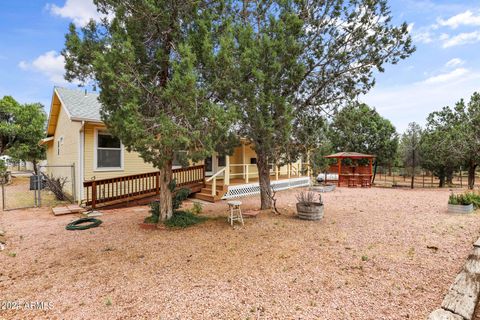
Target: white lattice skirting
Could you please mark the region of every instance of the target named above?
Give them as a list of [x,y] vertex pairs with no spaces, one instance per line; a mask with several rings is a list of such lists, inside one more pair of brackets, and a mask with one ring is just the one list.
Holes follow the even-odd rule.
[[[229,199],[241,197],[258,194],[260,193],[259,183],[252,183],[250,184],[245,184],[241,185],[229,186],[227,192],[222,199]],[[276,191],[284,190],[292,188],[310,186],[310,179],[307,177],[301,177],[299,178],[294,178],[283,180],[275,181],[271,181],[272,188]]]

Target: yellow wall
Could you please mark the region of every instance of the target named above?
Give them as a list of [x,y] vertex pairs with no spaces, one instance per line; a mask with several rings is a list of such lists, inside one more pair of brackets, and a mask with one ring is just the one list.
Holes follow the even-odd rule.
[[[230,157],[230,163],[231,167],[230,172],[231,178],[244,178],[244,171],[245,166],[235,166],[235,164],[251,164],[251,158],[256,158],[256,152],[252,149],[252,144],[246,143],[245,147],[241,146],[235,148],[233,153]],[[258,170],[256,165],[248,165],[248,171],[249,177],[256,177],[258,174]],[[281,166],[279,169],[279,175],[288,175],[288,170],[287,166]],[[299,166],[300,160],[293,163],[294,167],[296,168]],[[270,174],[274,175],[276,170],[272,169]]]
[[[81,125],[79,122],[71,122],[64,108],[60,108],[56,125],[56,128],[53,141],[48,142],[46,154],[47,156],[47,166],[63,165],[62,166],[75,164],[76,174],[75,178],[79,177],[78,152],[79,154],[79,132]],[[67,182],[65,185],[65,191],[71,194],[72,192],[72,177],[71,168],[47,167],[47,173],[52,175],[55,177],[67,177]],[[57,147],[60,140],[60,153],[57,152]]]
[[95,139],[95,129],[100,130],[105,130],[106,127],[92,124],[86,124],[84,128],[84,180],[91,180],[92,178],[99,179],[109,178],[134,174],[151,172],[153,171],[157,171],[151,164],[145,163],[138,153],[134,152],[129,152],[124,149],[123,152],[123,170],[106,171],[101,169],[95,171],[94,158],[95,147],[94,143]]

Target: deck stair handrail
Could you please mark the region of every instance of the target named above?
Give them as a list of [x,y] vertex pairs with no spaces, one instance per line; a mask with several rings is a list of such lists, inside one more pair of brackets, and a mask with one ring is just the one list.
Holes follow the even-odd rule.
[[212,188],[211,195],[214,196],[216,195],[216,182],[217,178],[220,174],[225,172],[226,168],[226,167],[223,168],[207,179],[204,181],[209,182],[213,180],[212,184]]
[[[160,171],[151,172],[117,177],[86,181],[83,183],[86,199],[85,206],[91,206],[93,210],[99,204],[107,204],[124,202],[128,201],[156,195],[160,194]],[[176,180],[176,188],[185,187],[192,189],[204,187],[205,169],[204,165],[198,165],[182,168],[172,169],[172,178]]]

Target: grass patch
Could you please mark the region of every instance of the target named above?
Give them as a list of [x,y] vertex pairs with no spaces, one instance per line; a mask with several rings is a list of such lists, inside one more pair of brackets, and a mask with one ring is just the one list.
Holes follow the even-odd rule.
[[187,211],[175,211],[170,219],[165,222],[165,225],[170,228],[184,228],[197,224],[201,223],[207,220],[207,218],[205,217],[199,216]]

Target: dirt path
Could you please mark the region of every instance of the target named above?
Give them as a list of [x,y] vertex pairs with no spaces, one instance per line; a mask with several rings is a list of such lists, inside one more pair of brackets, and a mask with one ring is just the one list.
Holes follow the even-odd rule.
[[[232,229],[226,222],[226,205],[222,203],[204,206],[205,215],[222,217],[185,230],[141,230],[137,225],[147,214],[147,207],[142,207],[104,211],[102,227],[80,232],[65,231],[64,227],[74,216],[53,217],[47,210],[14,211],[1,214],[7,234],[8,248],[0,254],[0,289],[2,300],[19,301],[41,301],[54,303],[52,310],[0,310],[0,318],[91,319],[408,319],[422,319],[439,306],[448,287],[464,263],[473,243],[480,235],[480,219],[478,214],[463,216],[446,214],[448,190],[398,190],[374,189],[340,189],[324,196],[326,217],[320,222],[304,222],[293,217],[296,190],[277,193],[283,216],[262,213],[255,219],[248,219],[245,228]],[[257,197],[242,199],[245,209],[258,207]]]

